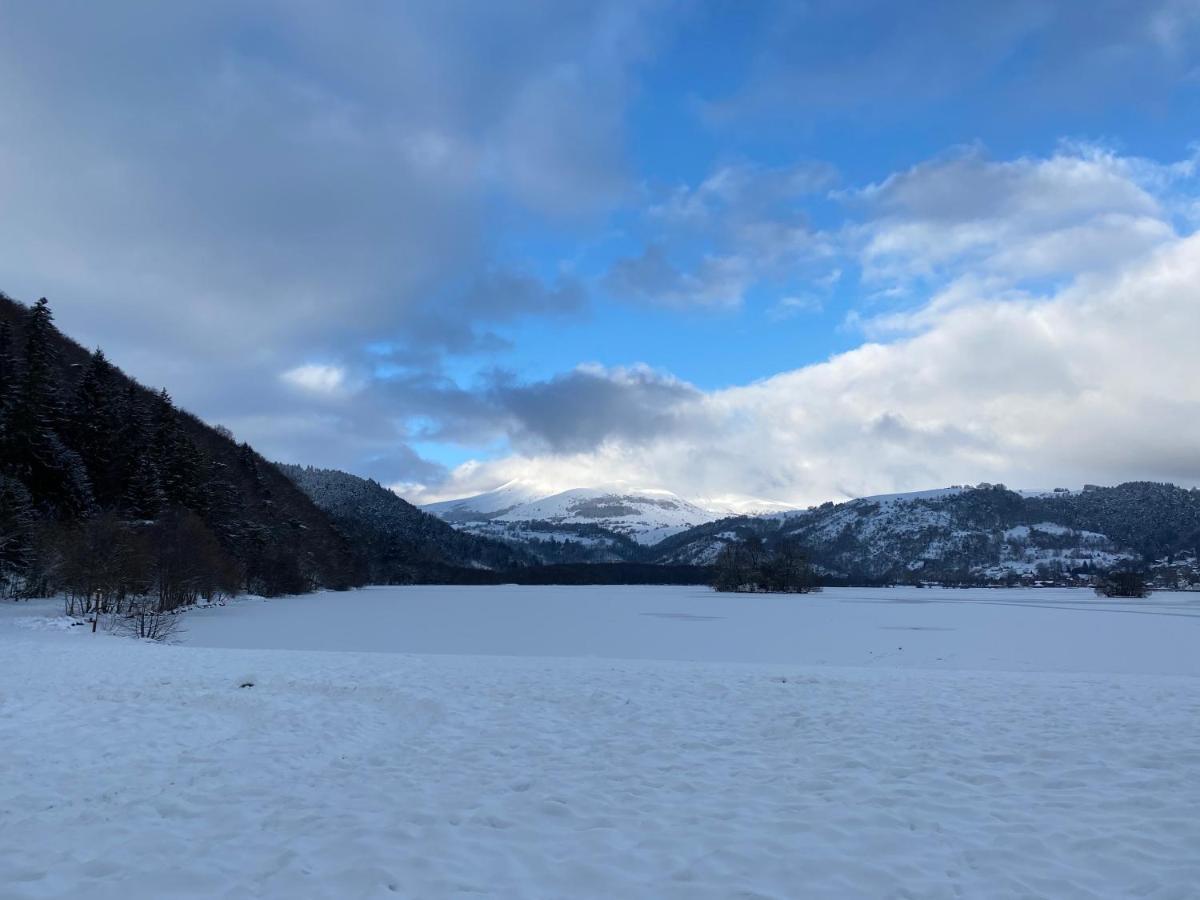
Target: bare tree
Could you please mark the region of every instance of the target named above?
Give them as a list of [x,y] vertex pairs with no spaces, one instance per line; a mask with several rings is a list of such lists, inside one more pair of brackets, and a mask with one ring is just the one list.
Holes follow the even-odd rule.
[[153,577],[160,611],[167,612],[195,604],[199,598],[211,599],[224,594],[236,593],[239,573],[235,565],[221,548],[215,537],[196,514],[186,509],[177,509],[166,512],[149,532],[153,555]]
[[122,602],[128,597],[145,593],[149,582],[149,549],[144,538],[111,512],[85,521],[64,533],[62,541],[62,563],[59,575],[68,615],[99,615],[121,611]]
[[181,635],[183,631],[183,616],[177,611],[164,611],[160,609],[157,599],[153,597],[138,597],[130,600],[122,611],[112,613],[105,617],[105,626],[107,630],[117,634],[160,642],[167,642]]

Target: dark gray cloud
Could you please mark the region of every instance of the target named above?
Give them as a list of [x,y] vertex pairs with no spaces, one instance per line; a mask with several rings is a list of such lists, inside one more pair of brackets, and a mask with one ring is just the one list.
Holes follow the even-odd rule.
[[530,317],[570,318],[582,314],[587,306],[587,292],[582,282],[573,277],[560,277],[555,283],[548,283],[527,274],[509,269],[493,269],[473,275],[467,284],[460,286],[453,281],[440,291],[432,294],[410,315],[387,357],[397,365],[427,367],[446,354],[460,355],[494,353],[508,348],[508,342],[494,330],[496,326],[505,326]]
[[[186,10],[182,5],[65,8],[49,3],[9,9],[0,39],[0,104],[7,132],[1,176],[13,263],[4,274],[19,294],[56,291],[66,304],[85,289],[101,294],[106,311],[124,307],[154,320],[157,330],[189,340],[253,340],[284,335],[376,334],[403,321],[402,313],[457,274],[488,264],[481,219],[485,192],[499,189],[519,203],[536,204],[541,193],[555,193],[557,206],[588,207],[594,184],[612,201],[612,182],[623,177],[617,126],[607,141],[573,142],[568,121],[620,110],[620,59],[599,57],[593,63],[617,66],[609,88],[596,97],[580,82],[554,88],[581,102],[529,110],[527,96],[561,80],[562,57],[587,62],[594,31],[613,28],[611,11],[577,5],[506,4],[507,14],[413,5],[366,20],[334,4],[268,5],[252,17],[219,3]],[[576,164],[536,165],[520,177],[510,167],[556,154]],[[564,142],[561,152],[544,148],[555,134]],[[540,131],[531,120],[538,109],[547,121]]]
[[356,473],[363,477],[372,478],[384,485],[404,483],[437,484],[447,476],[446,467],[423,458],[408,446],[401,444],[391,451],[380,455],[367,457],[357,464]]
[[[280,381],[280,374],[310,363],[336,367],[358,386],[372,378],[365,342],[391,343],[398,363],[437,375],[445,354],[493,352],[506,346],[496,329],[528,316],[578,315],[587,303],[581,286],[567,278],[547,282],[497,263],[493,214],[498,203],[551,220],[593,215],[621,199],[627,187],[623,119],[631,66],[647,52],[656,0],[641,2],[568,2],[351,4],[273,0],[252,7],[226,0],[198,4],[6,4],[0,34],[0,198],[0,287],[21,299],[50,296],[63,329],[89,344],[100,344],[137,378],[169,386],[181,403],[236,430],[274,455],[352,466],[356,459],[383,458],[404,434],[410,407],[426,408],[422,393],[394,409],[382,406],[383,390],[362,390],[342,401]],[[339,456],[316,435],[332,422],[346,450]]]
[[511,420],[514,444],[523,452],[545,451],[567,453],[588,451],[611,439],[633,444],[664,438],[689,425],[703,396],[694,386],[646,368],[615,370],[583,368],[540,382],[525,385],[506,378],[497,381],[486,393],[489,403]]
[[541,381],[522,381],[510,372],[495,370],[467,389],[444,375],[417,371],[374,382],[368,390],[374,407],[407,417],[409,438],[475,444],[504,437],[523,453],[588,451],[610,439],[633,443],[661,438],[695,425],[703,393],[690,384],[645,367],[610,369],[586,366]]
[[577,279],[565,278],[551,286],[526,274],[510,271],[490,271],[473,280],[458,306],[468,316],[498,323],[509,322],[526,315],[560,315],[576,313],[583,309],[586,299],[584,288]]

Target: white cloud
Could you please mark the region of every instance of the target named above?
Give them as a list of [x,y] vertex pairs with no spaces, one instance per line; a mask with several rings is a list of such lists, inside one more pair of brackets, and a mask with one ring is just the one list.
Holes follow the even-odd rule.
[[983,294],[930,314],[921,333],[889,344],[868,344],[829,360],[745,386],[702,394],[679,426],[653,441],[610,439],[588,452],[513,457],[461,467],[437,492],[440,497],[486,489],[511,478],[532,476],[560,487],[624,479],[660,485],[690,496],[758,497],[804,504],[840,497],[984,480],[1036,487],[1145,478],[1200,484],[1200,352],[1200,237],[1191,236],[1158,247],[1113,275],[1082,275],[1065,288],[1046,297],[996,301]]
[[[1081,145],[1065,145],[1050,158],[992,162],[976,150],[914,167],[852,195],[868,213],[843,252],[864,254],[869,278],[892,295],[857,320],[870,336],[903,336],[888,343],[869,343],[824,362],[723,391],[701,392],[689,386],[673,404],[661,397],[660,425],[633,438],[609,423],[596,427],[586,448],[559,447],[557,453],[529,452],[456,470],[438,490],[440,496],[465,493],[513,478],[535,478],[563,487],[620,479],[661,484],[687,496],[765,498],[802,504],[840,497],[985,480],[1037,487],[1139,478],[1200,482],[1200,352],[1200,241],[1177,211],[1188,207],[1195,167],[1191,162],[1163,165]],[[784,317],[809,303],[805,295],[790,295],[767,312]],[[690,199],[670,215],[689,226],[704,217]],[[557,400],[563,409],[579,409],[565,383]],[[712,185],[689,196],[721,193]]]
[[865,278],[877,282],[948,278],[966,270],[1015,282],[1022,279],[1069,275],[1114,268],[1175,236],[1172,213],[1157,195],[1173,188],[1189,170],[1121,157],[1104,149],[1083,145],[1065,145],[1051,157],[990,161],[977,149],[915,166],[847,196],[849,202],[863,205],[868,221],[850,231],[858,245]]
[[331,395],[339,393],[344,387],[346,382],[346,373],[344,369],[335,365],[307,364],[286,371],[280,376],[284,381],[294,386],[319,394]]

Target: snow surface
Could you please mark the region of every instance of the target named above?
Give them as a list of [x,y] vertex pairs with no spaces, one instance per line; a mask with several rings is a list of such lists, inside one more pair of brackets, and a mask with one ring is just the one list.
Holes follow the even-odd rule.
[[538,587],[438,586],[380,588],[271,600],[245,601],[190,613],[185,641],[188,645],[237,649],[287,649],[488,655],[585,657],[852,666],[904,667],[1184,674],[1200,676],[1200,593],[1156,593],[1141,601],[1110,601],[1084,589],[829,589],[814,595],[723,595],[702,587],[608,586]]
[[184,646],[153,645],[72,628],[49,602],[0,606],[0,898],[328,897],[705,898],[1195,897],[1200,877],[1200,734],[1200,594],[1156,594],[1143,602],[1108,602],[1081,591],[832,590],[804,597],[724,596],[687,588],[433,588],[420,586],[239,603],[189,614]]

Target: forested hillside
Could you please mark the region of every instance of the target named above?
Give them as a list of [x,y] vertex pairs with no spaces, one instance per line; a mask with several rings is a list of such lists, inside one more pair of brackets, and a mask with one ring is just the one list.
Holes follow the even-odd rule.
[[346,539],[298,487],[247,445],[175,407],[166,391],[153,392],[128,378],[98,350],[91,353],[57,331],[45,299],[30,308],[0,294],[0,594],[15,596],[63,591],[100,604],[131,594],[156,593],[185,603],[203,594],[244,590],[270,595],[361,584],[365,574]]
[[657,563],[709,565],[728,542],[755,535],[771,545],[785,540],[797,542],[824,580],[863,583],[930,582],[984,584],[1047,583],[1070,584],[1090,583],[1097,575],[1120,567],[1148,570],[1162,587],[1200,583],[1200,491],[1166,484],[1135,482],[1112,487],[1088,487],[1081,491],[1059,491],[1028,496],[996,484],[823,504],[808,510],[767,517],[735,517],[708,524],[669,538],[655,547]]
[[536,562],[529,554],[500,542],[458,531],[442,520],[417,508],[378,483],[336,470],[281,464],[277,467],[299,486],[350,540],[365,569],[368,580],[374,584],[400,584],[451,579],[459,580],[449,569],[511,569]]
[[1078,493],[1059,492],[1047,496],[1030,498],[1027,502],[1033,517],[1052,520],[1073,528],[1103,533],[1115,541],[1152,560],[1171,555],[1200,555],[1200,490],[1180,488],[1174,485],[1154,482],[1129,482],[1112,487],[1089,487]]

